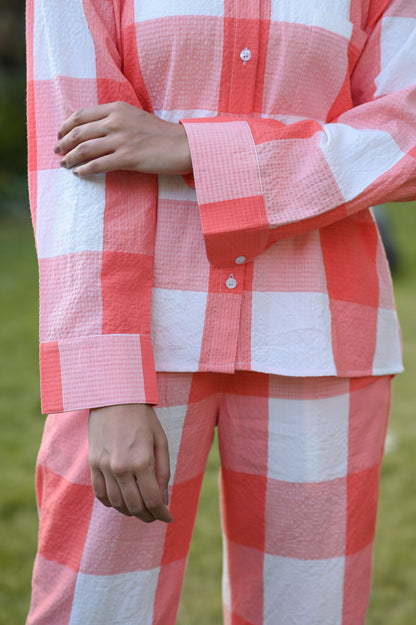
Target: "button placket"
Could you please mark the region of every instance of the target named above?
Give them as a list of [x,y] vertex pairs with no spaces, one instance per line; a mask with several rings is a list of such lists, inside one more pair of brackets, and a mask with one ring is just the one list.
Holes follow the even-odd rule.
[[[265,12],[260,1],[253,2],[238,2],[228,3],[227,12],[227,17],[231,18],[227,23],[224,33],[223,50],[227,52],[224,57],[222,68],[220,97],[221,111],[233,114],[250,114],[260,109],[260,102],[262,95],[262,88],[258,89],[259,84],[257,68],[259,61],[259,54],[260,32],[268,30],[264,28],[262,17]],[[267,50],[267,46],[263,45],[262,52]],[[261,41],[266,40],[266,35],[264,34]]]

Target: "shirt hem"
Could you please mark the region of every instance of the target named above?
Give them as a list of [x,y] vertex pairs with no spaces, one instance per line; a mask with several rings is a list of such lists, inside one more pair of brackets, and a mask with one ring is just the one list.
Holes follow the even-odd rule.
[[297,370],[293,370],[283,367],[251,366],[247,363],[243,363],[239,362],[234,364],[223,364],[213,365],[208,368],[197,364],[194,366],[181,366],[177,364],[173,365],[165,364],[156,368],[156,372],[175,372],[180,373],[207,372],[232,374],[238,371],[250,371],[287,377],[329,377],[348,378],[391,375],[402,373],[405,370],[403,364],[396,364],[382,368],[359,370],[338,370],[334,369],[320,370],[309,369]]

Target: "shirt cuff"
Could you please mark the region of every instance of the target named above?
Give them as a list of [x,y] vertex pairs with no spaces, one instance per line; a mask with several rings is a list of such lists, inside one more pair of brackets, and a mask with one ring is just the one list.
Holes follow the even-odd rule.
[[149,335],[127,335],[121,334],[83,337],[40,344],[40,363],[42,410],[44,414],[70,411],[112,405],[135,403],[145,403],[156,404],[158,400],[156,377],[151,339]]
[[194,119],[180,120],[186,130],[191,152],[195,185],[201,220],[208,258],[211,263],[218,266],[231,266],[251,261],[265,249],[268,239],[268,221],[265,209],[256,150],[249,124],[243,120],[215,118],[203,119]]

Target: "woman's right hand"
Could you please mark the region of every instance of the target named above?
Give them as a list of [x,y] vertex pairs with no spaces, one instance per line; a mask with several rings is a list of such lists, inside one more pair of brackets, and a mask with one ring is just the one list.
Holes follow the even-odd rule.
[[105,506],[114,508],[128,516],[135,516],[148,523],[158,520],[168,522],[173,520],[168,508],[168,483],[170,476],[169,453],[166,435],[152,407],[146,404],[127,404],[96,408],[90,411],[88,431],[89,445],[89,460],[93,490],[95,495]]

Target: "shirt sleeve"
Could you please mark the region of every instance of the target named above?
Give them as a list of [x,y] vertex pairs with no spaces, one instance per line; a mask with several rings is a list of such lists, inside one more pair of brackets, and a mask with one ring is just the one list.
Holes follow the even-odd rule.
[[122,63],[119,51],[119,25],[110,0],[27,0],[28,119],[29,192],[39,263],[40,287],[40,360],[42,407],[44,413],[65,411],[125,403],[157,402],[156,379],[150,335],[150,304],[156,208],[157,180],[155,176],[119,171],[82,180],[60,166],[60,158],[53,153],[61,123],[74,111],[81,107],[121,100],[141,108],[134,90],[121,71]]
[[383,3],[373,2],[369,22],[366,27],[366,43],[349,78],[351,97],[342,114],[326,123],[308,119],[287,124],[271,119],[237,118],[182,119],[190,144],[195,184],[208,258],[216,266],[228,266],[252,260],[276,240],[301,234],[345,218],[357,211],[382,202],[413,199],[416,193],[416,12],[413,0],[393,0],[379,16],[376,10]]

